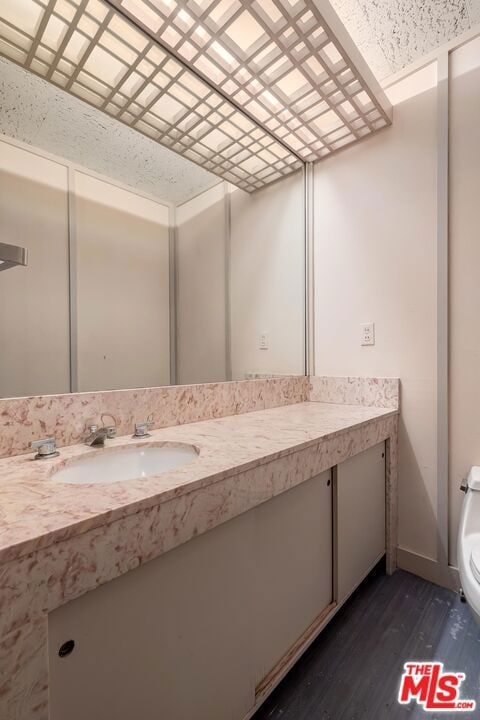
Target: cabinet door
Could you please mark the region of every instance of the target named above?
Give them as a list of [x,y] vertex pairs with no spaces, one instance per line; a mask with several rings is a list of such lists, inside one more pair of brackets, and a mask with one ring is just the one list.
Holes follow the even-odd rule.
[[332,601],[333,588],[332,579],[332,494],[331,471],[328,471],[259,506],[251,511],[254,517],[253,532],[253,572],[252,587],[254,599],[255,615],[253,619],[254,633],[254,653],[252,658],[256,686],[282,658],[303,633]]
[[[193,720],[242,720],[254,703],[254,686],[250,663],[251,653],[251,634],[249,600],[249,577],[251,557],[247,546],[252,533],[250,513],[238,517],[54,611],[49,617],[50,720]],[[70,656],[59,658],[58,648],[72,638],[76,643]]]
[[339,464],[337,468],[336,492],[337,542],[337,560],[336,564],[337,586],[337,601],[342,601],[355,589],[385,552],[385,444],[381,443]]

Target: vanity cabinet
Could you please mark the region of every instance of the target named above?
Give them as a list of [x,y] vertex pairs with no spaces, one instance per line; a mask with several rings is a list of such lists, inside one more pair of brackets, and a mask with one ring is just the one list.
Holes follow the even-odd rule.
[[[351,593],[385,551],[385,449],[383,443],[295,487],[52,612],[49,618],[50,720],[97,718],[121,720],[245,720],[307,642],[314,637],[333,609]],[[70,639],[76,643],[72,653],[60,658],[59,648]]]
[[[50,720],[193,720],[240,720],[254,703],[254,680],[251,668],[251,605],[249,577],[251,560],[248,543],[253,531],[252,513],[246,513],[196,538],[56,610],[49,615]],[[57,651],[69,638],[74,640],[75,648],[69,656],[60,658]]]
[[334,499],[335,510],[336,566],[336,601],[341,602],[352,593],[385,552],[385,443],[380,443],[350,458],[337,466]]
[[[83,720],[87,718],[159,720],[241,720],[254,708],[256,687],[332,599],[332,487],[330,471],[300,485],[52,612],[49,616],[50,720]],[[76,644],[70,655],[59,657],[59,648],[71,638]]]

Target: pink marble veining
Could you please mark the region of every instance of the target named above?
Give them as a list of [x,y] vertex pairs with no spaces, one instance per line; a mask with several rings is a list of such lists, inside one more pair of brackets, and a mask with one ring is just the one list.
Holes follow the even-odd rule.
[[387,440],[387,559],[389,570],[395,569],[396,527],[396,439],[398,415],[394,409],[306,402],[156,430],[148,443],[193,443],[200,451],[199,458],[182,468],[143,480],[109,485],[63,486],[50,481],[51,473],[73,459],[138,443],[129,437],[113,439],[106,450],[96,450],[80,445],[64,448],[57,460],[37,462],[25,455],[0,460],[0,717],[4,720],[48,720],[47,615],[51,610],[246,511],[379,442]]
[[34,622],[28,623],[0,637],[0,717],[4,720],[48,720],[49,713],[48,645],[47,617],[45,615]]
[[309,400],[315,402],[356,405],[399,409],[400,405],[400,382],[398,378],[341,377],[326,376],[309,376]]
[[[32,454],[3,459],[0,463],[0,563],[52,543],[141,510],[224,478],[302,448],[306,445],[337,435],[392,412],[388,409],[311,403],[304,403],[153,431],[149,442],[134,440],[129,436],[109,441],[103,450],[77,445],[62,449],[60,457],[52,460],[34,461]],[[189,443],[200,450],[199,458],[182,467],[155,477],[106,485],[62,485],[49,481],[50,476],[72,459],[87,458],[100,452],[106,453],[115,448],[159,443]]]
[[301,376],[285,376],[265,379],[191,385],[44,396],[22,398],[0,399],[0,458],[27,452],[32,441],[47,436],[55,437],[59,447],[81,442],[86,433],[86,429],[91,423],[101,424],[101,414],[114,416],[120,436],[133,432],[135,422],[152,419],[155,429],[249,412],[308,400],[308,378]]
[[[199,486],[187,493],[63,541],[44,547],[0,567],[0,632],[10,632],[36,620],[55,608],[169,550],[210,529],[303,482],[355,454],[392,436],[395,428],[396,416],[384,415],[347,432],[328,436],[319,443],[306,445],[301,449],[220,480],[208,486]],[[395,489],[387,476],[387,506],[391,506]]]

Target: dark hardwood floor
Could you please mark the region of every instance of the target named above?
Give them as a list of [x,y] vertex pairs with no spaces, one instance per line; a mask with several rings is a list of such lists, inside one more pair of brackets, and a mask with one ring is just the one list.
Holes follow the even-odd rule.
[[[439,587],[403,571],[398,571],[391,577],[386,577],[382,565],[377,567],[334,618],[254,716],[254,720],[380,720],[425,719],[480,718],[480,628],[475,622],[466,604],[462,604],[457,594]],[[411,660],[441,660],[448,670],[467,673],[461,688],[461,698],[476,699],[478,708],[473,712],[426,712],[414,703],[403,707],[396,702],[404,662]]]

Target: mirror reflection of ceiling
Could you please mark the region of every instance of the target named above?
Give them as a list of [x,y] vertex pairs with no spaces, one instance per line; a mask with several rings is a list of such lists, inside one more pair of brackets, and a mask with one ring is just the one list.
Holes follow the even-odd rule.
[[219,183],[218,177],[214,175],[78,99],[6,59],[0,58],[0,133],[27,144],[114,179],[164,201],[180,204]]
[[302,165],[299,159],[189,70],[178,62],[102,0],[0,0],[0,53],[124,123],[234,184],[250,192],[293,172]]
[[331,0],[332,4],[363,56],[378,79],[384,81],[392,75],[443,44],[457,37],[480,22],[480,0]]
[[[0,0],[0,53],[237,186],[251,192],[297,170],[304,160],[316,160],[389,124],[390,108],[360,56],[353,63],[343,46],[356,51],[326,0],[319,13],[316,0],[190,0],[19,0]],[[155,36],[152,15],[162,16],[162,38]],[[324,20],[327,7],[343,45]]]

